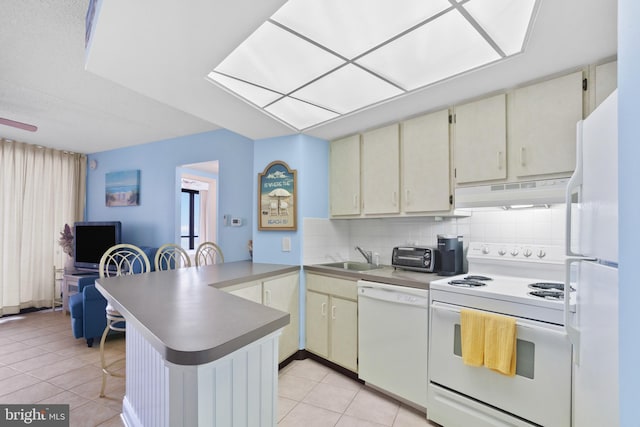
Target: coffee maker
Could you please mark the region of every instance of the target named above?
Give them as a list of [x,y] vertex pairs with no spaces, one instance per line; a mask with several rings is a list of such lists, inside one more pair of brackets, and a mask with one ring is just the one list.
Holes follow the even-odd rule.
[[443,276],[451,276],[463,273],[463,247],[462,236],[442,235],[437,236],[438,241],[437,245],[440,259],[438,275]]

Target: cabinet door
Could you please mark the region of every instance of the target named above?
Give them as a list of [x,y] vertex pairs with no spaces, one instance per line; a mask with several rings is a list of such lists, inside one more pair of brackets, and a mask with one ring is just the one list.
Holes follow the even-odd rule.
[[362,153],[362,169],[363,213],[368,214],[380,214],[399,213],[399,135],[398,124],[389,126],[371,131],[363,134]]
[[550,174],[569,174],[575,169],[576,143],[576,123],[583,118],[583,103],[582,72],[577,72],[572,74],[515,90],[511,95],[509,115],[509,147],[514,159],[515,176],[520,177]]
[[448,118],[448,110],[445,110],[402,122],[401,151],[401,162],[402,188],[401,197],[402,211],[407,213],[437,211],[448,211],[450,207],[449,199],[451,194],[450,185],[449,129]]
[[506,147],[506,97],[502,94],[455,107],[454,148],[455,170],[456,182],[459,184],[502,179],[507,178]]
[[329,358],[328,343],[328,324],[329,302],[329,296],[311,291],[306,291],[306,348],[310,351],[324,358]]
[[296,352],[299,347],[299,275],[295,274],[266,281],[263,282],[263,300],[265,305],[289,313],[290,315],[290,323],[284,328],[279,340],[279,363]]
[[357,372],[357,344],[358,340],[357,329],[357,303],[355,302],[336,297],[331,297],[331,310],[330,347],[331,351],[330,360],[354,372]]
[[258,281],[259,282],[251,282],[244,284],[234,286],[227,288],[222,288],[229,293],[240,297],[257,303],[262,305],[262,283]]
[[360,213],[360,135],[356,135],[330,142],[330,211],[332,216],[349,215],[356,215]]
[[595,87],[591,86],[595,91],[595,108],[617,88],[617,61],[612,62],[596,66],[595,71]]

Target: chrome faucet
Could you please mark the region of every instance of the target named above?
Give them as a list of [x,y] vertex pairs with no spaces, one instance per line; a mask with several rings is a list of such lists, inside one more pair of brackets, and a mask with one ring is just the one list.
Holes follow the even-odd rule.
[[362,254],[362,255],[366,260],[368,264],[372,264],[372,256],[373,256],[371,251],[366,251],[359,246],[357,246],[354,248]]

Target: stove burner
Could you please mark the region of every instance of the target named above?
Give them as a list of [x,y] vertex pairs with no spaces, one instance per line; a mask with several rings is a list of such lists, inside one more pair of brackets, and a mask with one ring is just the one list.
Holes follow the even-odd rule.
[[[540,282],[536,283],[533,283],[528,285],[529,288],[539,290],[560,291],[564,291],[564,284],[562,283],[550,282]],[[571,286],[571,291],[575,291],[576,290],[572,287]]]
[[541,291],[533,291],[529,292],[529,295],[550,300],[556,300],[560,301],[564,300],[564,292],[555,290],[556,291],[543,290]]
[[492,278],[484,276],[478,275],[469,275],[463,278],[466,280],[479,281],[488,281],[493,280]]
[[466,279],[458,279],[449,281],[448,284],[455,286],[462,287],[470,287],[468,288],[486,286],[486,284],[476,280],[469,280],[465,278]]

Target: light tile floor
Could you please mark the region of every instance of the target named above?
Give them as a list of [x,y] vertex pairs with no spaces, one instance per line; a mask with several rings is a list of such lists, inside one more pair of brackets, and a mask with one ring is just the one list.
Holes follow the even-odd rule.
[[[27,314],[0,318],[0,404],[63,403],[70,405],[70,427],[123,427],[120,415],[125,388],[123,378],[109,377],[105,398],[100,398],[101,373],[98,341],[92,348],[86,347],[86,340],[73,338],[70,327],[70,318],[59,311],[46,310]],[[435,426],[427,421],[424,415],[310,359],[292,362],[279,373],[278,425],[282,427],[349,427],[353,426],[364,427],[390,426],[395,427]],[[124,357],[125,341],[121,336],[108,339],[106,354],[108,362]],[[120,369],[124,372],[124,361]]]
[[278,413],[280,427],[357,427],[408,427],[437,426],[437,424],[428,422],[425,415],[358,382],[342,375],[323,365],[310,359],[293,362],[281,370],[279,376],[279,390]]

